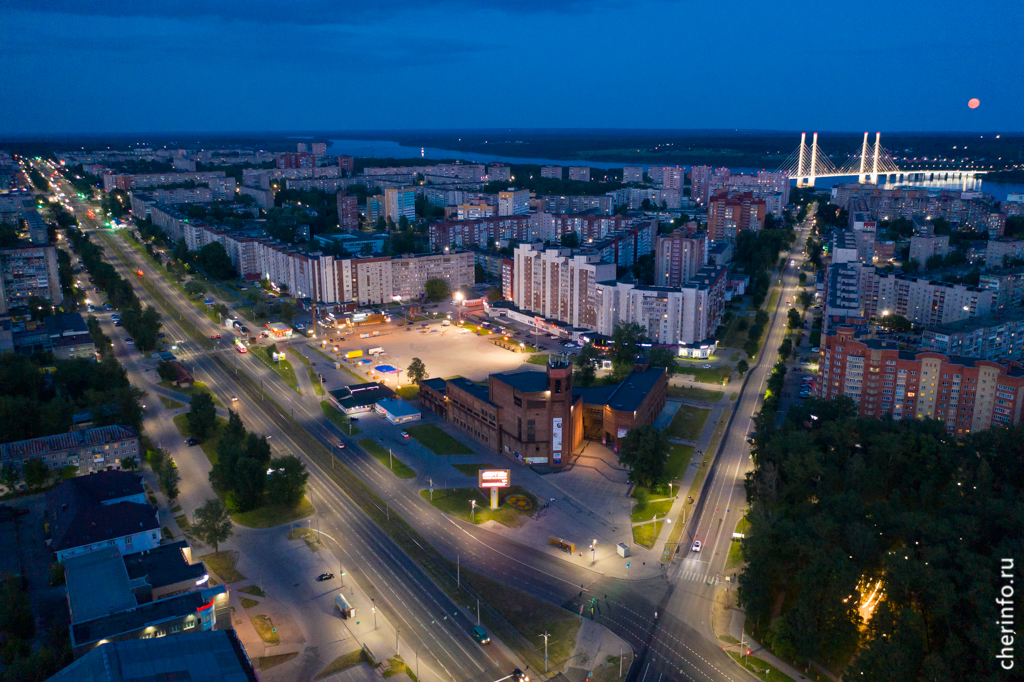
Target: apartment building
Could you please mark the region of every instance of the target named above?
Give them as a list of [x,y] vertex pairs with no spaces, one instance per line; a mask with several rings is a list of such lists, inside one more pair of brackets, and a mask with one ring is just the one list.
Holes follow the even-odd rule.
[[682,192],[685,182],[684,180],[685,174],[681,167],[659,167],[654,176],[660,179],[655,181],[660,185],[662,189],[674,189]]
[[531,241],[537,238],[550,240],[551,236],[543,237],[533,234],[531,225],[534,221],[534,216],[493,216],[475,220],[455,221],[445,221],[429,224],[428,232],[431,249],[440,250],[446,247],[457,247],[486,246],[490,238],[496,241],[513,239],[520,241]]
[[498,181],[511,181],[511,167],[499,163],[497,164],[492,164],[487,167],[487,173],[489,181],[493,182]]
[[110,469],[120,469],[124,461],[128,459],[139,461],[139,436],[131,427],[112,425],[8,443],[0,445],[0,466],[9,466],[20,472],[28,460],[40,458],[51,471],[59,471],[66,467],[74,467],[78,474],[87,474]]
[[832,203],[853,213],[861,213],[875,220],[893,220],[897,218],[911,219],[915,217],[944,218],[959,229],[975,229],[983,231],[988,230],[988,219],[994,205],[993,196],[976,192],[965,192],[948,190],[915,189],[907,188],[883,189],[874,184],[844,183],[833,187],[831,191]]
[[572,250],[561,248],[546,248],[533,244],[519,244],[516,248],[514,258],[514,303],[521,309],[577,327],[591,329],[595,328],[597,321],[596,308],[597,282],[614,281],[617,267],[612,263],[603,263],[597,254],[573,254]]
[[456,206],[456,218],[461,221],[466,220],[477,220],[494,216],[495,212],[495,206],[482,200],[473,200]]
[[789,203],[790,185],[791,178],[787,172],[779,172],[761,171],[754,175],[732,175],[728,169],[721,168],[715,171],[713,175],[708,177],[708,191],[711,196],[724,192],[742,193],[749,192],[766,202],[767,210],[776,216],[780,215],[783,208]]
[[315,166],[315,159],[313,155],[303,151],[295,153],[285,153],[274,155],[277,169],[312,168]]
[[1024,258],[1024,240],[1015,239],[1003,237],[989,239],[986,250],[985,261],[986,268],[1002,268],[1007,260]]
[[338,192],[336,198],[339,221],[339,227],[344,230],[359,230],[359,223],[358,198],[355,196],[350,196],[343,190]]
[[57,306],[64,300],[60,284],[56,249],[56,245],[23,242],[8,247],[0,248],[0,313],[6,313],[12,309],[26,306],[31,298],[37,297]]
[[1004,362],[1010,361],[1019,362],[1024,361],[1024,309],[1015,309],[937,326],[923,332],[921,346],[921,350],[932,350],[951,357],[965,357]]
[[390,219],[397,224],[402,216],[406,218],[411,222],[416,219],[415,206],[416,190],[412,188],[392,189],[385,189],[384,200],[384,215],[386,219]]
[[741,231],[760,231],[764,226],[766,206],[764,201],[747,192],[742,194],[730,193],[717,194],[709,199],[708,208],[708,233],[711,241],[726,241],[732,243]]
[[563,180],[563,168],[559,166],[541,166],[541,178],[550,178],[559,180]]
[[620,267],[628,268],[635,264],[640,257],[650,254],[653,248],[652,244],[656,233],[656,223],[652,221],[632,221],[627,226],[595,238],[590,236],[584,241],[580,252],[598,254],[602,261],[615,264]]
[[448,285],[450,290],[454,291],[464,286],[472,286],[475,282],[474,254],[469,251],[454,251],[446,253],[422,254],[408,255],[392,258],[391,268],[392,272],[392,292],[394,296],[400,296],[404,300],[417,300],[426,296],[425,283],[431,279],[443,279]]
[[602,195],[542,196],[543,208],[545,212],[553,214],[576,214],[592,212],[605,216],[612,216],[616,203],[611,195]]
[[1019,424],[1024,400],[1024,368],[1015,363],[1002,364],[988,360],[956,357],[928,351],[915,353],[899,351],[895,342],[879,340],[857,340],[854,327],[838,326],[833,334],[824,337],[821,352],[818,394],[822,399],[834,399],[845,395],[856,403],[860,417],[904,419],[935,419],[943,423],[950,434],[961,436],[995,426]]
[[708,260],[708,241],[706,232],[693,234],[678,228],[669,235],[658,235],[655,250],[655,285],[661,287],[678,287],[692,278],[698,270],[706,265]]
[[979,286],[993,291],[993,312],[1000,312],[1018,308],[1024,305],[1024,268],[1017,268],[1001,272],[991,272],[980,274]]
[[346,155],[338,155],[338,168],[346,173],[350,175],[354,172],[354,157]]
[[173,185],[190,183],[203,184],[208,184],[211,179],[222,179],[226,177],[225,171],[208,171],[204,172],[185,172],[138,174],[124,174],[106,173],[102,176],[105,193],[117,189],[126,191],[136,188],[154,187],[164,185]]
[[591,169],[587,167],[572,166],[568,168],[569,179],[578,181],[587,182],[591,181]]
[[929,258],[935,255],[945,257],[949,252],[949,235],[931,235],[915,235],[910,238],[910,245],[909,258],[917,261],[923,268]]
[[642,166],[627,166],[623,168],[623,183],[642,183],[643,179],[644,171]]
[[385,217],[386,208],[384,195],[376,195],[374,196],[367,196],[366,201],[366,217],[368,222],[371,226],[375,226],[380,219]]
[[530,194],[528,189],[517,190],[511,189],[499,192],[498,197],[498,216],[525,215],[529,214]]
[[311,151],[313,155],[317,160],[326,156],[327,147],[327,143],[316,142],[311,144]]

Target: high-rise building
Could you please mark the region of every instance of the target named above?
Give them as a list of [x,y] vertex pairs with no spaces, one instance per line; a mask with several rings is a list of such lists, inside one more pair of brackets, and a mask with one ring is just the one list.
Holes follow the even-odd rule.
[[385,218],[390,219],[397,224],[402,216],[411,221],[415,220],[415,204],[416,190],[412,188],[393,189],[389,188],[385,190]]
[[509,190],[499,192],[498,199],[498,216],[525,215],[529,214],[530,191],[526,189],[517,190],[511,187]]
[[498,164],[492,164],[488,166],[488,177],[490,182],[501,181],[511,181],[511,167],[500,163]]
[[561,180],[563,179],[563,169],[559,166],[541,166],[541,178],[551,178]]
[[367,196],[366,204],[367,208],[366,216],[370,225],[376,226],[379,219],[385,217],[385,199],[384,195],[376,195],[374,196]]
[[933,256],[940,256],[944,257],[949,251],[949,235],[931,235],[921,236],[915,235],[911,237],[910,242],[909,258],[917,261],[923,269],[929,258]]
[[14,308],[28,305],[30,298],[37,297],[54,306],[59,305],[63,299],[59,278],[56,245],[23,243],[0,249],[0,313],[5,313]]
[[306,143],[297,143],[297,152],[299,153],[303,153],[303,154],[308,152],[308,148]]
[[691,199],[702,204],[707,204],[710,196],[709,190],[713,167],[709,166],[694,166],[691,170]]
[[600,262],[600,257],[593,254],[573,254],[570,249],[556,248],[544,249],[533,244],[519,244],[515,250],[514,297],[515,305],[525,311],[533,312],[551,320],[556,320],[576,327],[595,328],[597,320],[596,313],[596,283],[615,280],[616,264]]
[[851,398],[857,405],[860,416],[899,419],[935,419],[943,423],[949,433],[960,437],[998,425],[1012,425],[1020,422],[1024,391],[1024,369],[1016,365],[1002,364],[986,360],[947,356],[936,352],[913,353],[899,350],[895,341],[856,339],[854,327],[838,326],[833,333],[823,338],[817,393],[820,398],[833,399],[843,396]]
[[591,178],[591,169],[587,167],[572,166],[568,168],[569,174],[569,179],[584,182],[589,182]]
[[642,166],[627,166],[623,168],[623,183],[642,183],[644,172]]
[[348,195],[346,191],[343,190],[338,192],[336,197],[339,222],[339,228],[349,230],[355,230],[359,228],[359,222],[358,201],[357,197]]
[[313,155],[308,153],[301,152],[299,153],[289,153],[277,154],[275,157],[276,167],[280,169],[301,168],[312,168],[316,165]]
[[708,245],[707,234],[703,232],[691,235],[680,228],[667,235],[659,235],[657,239],[655,261],[655,285],[659,287],[678,287],[692,278],[702,268],[707,264],[708,254]]
[[312,153],[315,158],[322,158],[326,156],[327,144],[321,142],[312,143]]
[[338,167],[350,175],[354,172],[354,159],[352,156],[344,155],[338,155]]
[[760,231],[764,226],[766,207],[764,200],[755,198],[751,192],[741,194],[718,194],[710,199],[708,205],[708,231],[711,241],[721,241],[734,242],[739,233],[745,231]]
[[660,184],[663,189],[673,189],[682,191],[684,184],[684,170],[678,167],[662,167],[660,174],[661,179]]

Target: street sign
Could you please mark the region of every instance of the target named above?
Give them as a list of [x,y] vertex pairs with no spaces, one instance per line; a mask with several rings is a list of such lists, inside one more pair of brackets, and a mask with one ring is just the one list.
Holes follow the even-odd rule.
[[478,479],[479,487],[484,488],[505,488],[510,487],[510,470],[506,469],[500,470],[496,469],[492,470],[482,470],[478,471]]

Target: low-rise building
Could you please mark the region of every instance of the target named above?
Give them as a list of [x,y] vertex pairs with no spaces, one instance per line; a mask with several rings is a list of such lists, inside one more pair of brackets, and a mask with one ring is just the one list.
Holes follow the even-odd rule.
[[59,471],[72,466],[78,474],[87,474],[121,468],[127,460],[139,461],[140,451],[138,433],[132,427],[111,425],[49,436],[0,444],[0,466],[10,466],[20,473],[28,460],[37,458],[42,460],[51,471]]

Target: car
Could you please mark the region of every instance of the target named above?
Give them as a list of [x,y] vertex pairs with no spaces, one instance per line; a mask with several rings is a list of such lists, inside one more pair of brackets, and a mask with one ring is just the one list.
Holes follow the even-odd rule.
[[529,678],[521,669],[515,668],[512,673],[511,676],[513,682],[529,682]]
[[133,339],[129,338],[128,337],[125,341],[126,344],[129,345],[133,345],[134,343]]
[[114,323],[116,327],[121,327],[122,325],[121,321],[119,320],[115,320]]
[[185,440],[185,444],[190,447],[197,445],[199,442],[196,438],[192,437],[190,437]]
[[231,402],[238,402],[238,398],[236,395],[232,395],[231,398]]
[[261,332],[258,338],[269,338],[269,334],[266,332]]
[[210,336],[210,339],[214,340],[217,339],[221,338],[221,335],[219,334],[215,334]]
[[403,430],[400,434],[402,438],[407,439],[410,437],[408,433],[404,431]]
[[346,447],[345,443],[341,442],[338,442],[336,446],[339,449],[345,449]]
[[815,354],[820,353],[820,347],[813,347],[811,350],[811,352]]
[[709,364],[705,364],[701,367],[704,369],[711,369],[713,365]]
[[349,417],[349,421],[354,423],[359,421],[359,418],[357,417],[351,416],[353,417]]
[[692,552],[700,552],[702,546],[701,541],[697,540],[695,540],[691,548]]
[[487,644],[491,641],[485,630],[479,626],[475,626],[472,631],[472,635],[475,641],[476,641],[480,644]]
[[334,578],[334,573],[324,573],[319,575],[316,579],[318,581],[323,581],[330,580]]

